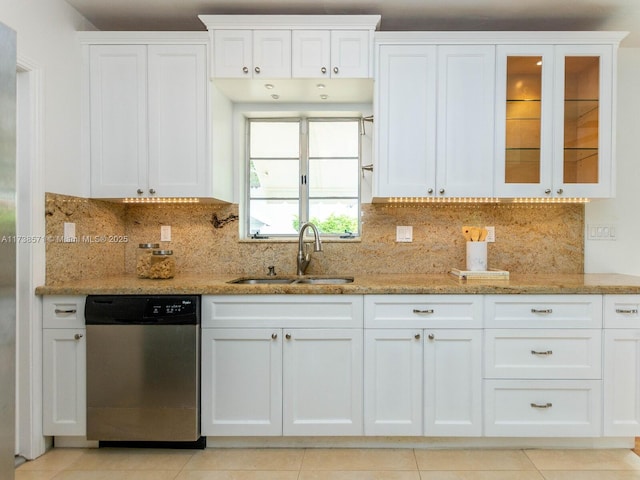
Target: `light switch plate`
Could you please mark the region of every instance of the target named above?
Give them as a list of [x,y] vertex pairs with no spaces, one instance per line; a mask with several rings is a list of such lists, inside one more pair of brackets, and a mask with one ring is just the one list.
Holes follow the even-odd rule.
[[161,227],[161,236],[160,240],[164,242],[168,242],[171,241],[171,226],[168,226],[164,225],[162,226]]
[[489,243],[492,243],[496,241],[495,234],[495,227],[493,226],[486,226],[487,234],[485,241]]
[[413,242],[413,226],[396,226],[396,242]]
[[63,242],[75,242],[76,240],[76,224],[72,222],[64,222],[63,229]]

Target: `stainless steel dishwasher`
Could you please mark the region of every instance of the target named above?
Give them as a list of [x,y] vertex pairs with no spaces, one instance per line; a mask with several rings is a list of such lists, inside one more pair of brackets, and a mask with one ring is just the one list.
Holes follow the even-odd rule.
[[153,296],[131,295],[89,295],[85,305],[87,368],[87,439],[108,442],[202,442],[200,435],[200,297],[188,295],[165,295]]

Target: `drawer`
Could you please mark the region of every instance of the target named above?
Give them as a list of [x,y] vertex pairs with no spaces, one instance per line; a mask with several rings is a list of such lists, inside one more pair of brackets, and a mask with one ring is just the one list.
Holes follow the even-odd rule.
[[365,328],[482,328],[482,313],[483,297],[479,295],[367,295],[365,299]]
[[363,298],[358,295],[248,295],[206,296],[202,297],[202,328],[221,327],[259,328],[264,327],[279,328],[363,328]]
[[485,326],[489,328],[602,328],[602,295],[489,295],[485,300]]
[[601,380],[531,380],[527,381],[485,380],[485,436],[536,437],[554,437],[601,436]]
[[640,328],[640,295],[604,295],[604,324],[605,328]]
[[550,331],[534,330],[495,330],[487,329],[485,333],[485,378],[537,379],[600,379],[602,374],[602,363],[601,330],[559,329]]
[[85,306],[85,296],[52,296],[43,296],[43,328],[85,328],[84,308]]

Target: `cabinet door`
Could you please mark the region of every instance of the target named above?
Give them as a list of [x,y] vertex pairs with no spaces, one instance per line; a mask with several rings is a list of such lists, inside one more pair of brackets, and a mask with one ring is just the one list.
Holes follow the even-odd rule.
[[373,329],[365,331],[364,409],[365,435],[398,435],[417,436],[422,435],[423,421],[422,381],[423,369],[423,355],[422,330],[404,329],[400,330]]
[[438,90],[436,187],[438,196],[459,197],[487,197],[493,195],[493,167],[495,73],[495,48],[491,46],[442,46],[438,47],[438,75],[437,86]]
[[253,35],[253,78],[291,78],[291,31],[287,30],[254,30]]
[[369,31],[355,31],[339,30],[331,32],[331,74],[332,78],[366,78],[370,77],[369,71],[370,43]]
[[207,98],[206,49],[204,45],[152,45],[148,47],[149,151],[149,188],[151,195],[170,197],[207,196]]
[[378,52],[377,75],[375,90],[374,115],[376,119],[374,126],[376,130],[375,140],[376,144],[374,196],[383,197],[421,197],[433,194],[435,188],[436,122],[436,46],[381,45]]
[[294,30],[292,33],[292,76],[295,78],[330,78],[331,60],[331,32],[327,30]]
[[43,329],[43,435],[71,436],[86,435],[86,350],[85,329]]
[[213,32],[214,63],[213,76],[219,78],[251,78],[253,66],[252,39],[252,32],[249,30],[217,30]]
[[430,436],[480,436],[482,432],[482,330],[446,330],[434,329],[425,331],[424,362],[424,387],[425,419],[424,434]]
[[497,61],[495,131],[496,138],[495,195],[499,197],[537,197],[552,196],[553,133],[553,114],[552,105],[553,83],[553,46],[502,45],[497,47],[496,56]]
[[300,329],[292,330],[284,329],[285,336],[283,348],[283,431],[284,435],[363,435],[363,399],[362,395],[363,383],[363,335],[361,329]]
[[612,138],[613,46],[602,46],[580,45],[576,46],[556,46],[555,51],[555,70],[554,125],[554,195],[563,197],[604,197],[611,196],[613,192],[612,171]]
[[95,45],[90,47],[90,119],[91,197],[106,198],[136,197],[138,190],[147,191],[147,58],[145,45]]
[[640,331],[636,329],[607,329],[605,333],[604,352],[604,436],[640,436]]
[[202,411],[201,429],[203,435],[226,435],[230,436],[243,435],[282,435],[282,350],[281,331],[276,329],[202,329],[202,395],[201,399]]

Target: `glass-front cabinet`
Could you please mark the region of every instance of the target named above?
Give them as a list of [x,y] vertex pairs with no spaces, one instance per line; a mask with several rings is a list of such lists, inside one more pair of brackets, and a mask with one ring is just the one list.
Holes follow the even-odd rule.
[[608,197],[614,195],[612,152],[613,45],[608,45],[498,45],[497,50],[496,160],[495,177],[496,197],[546,197],[550,198],[585,197]]

